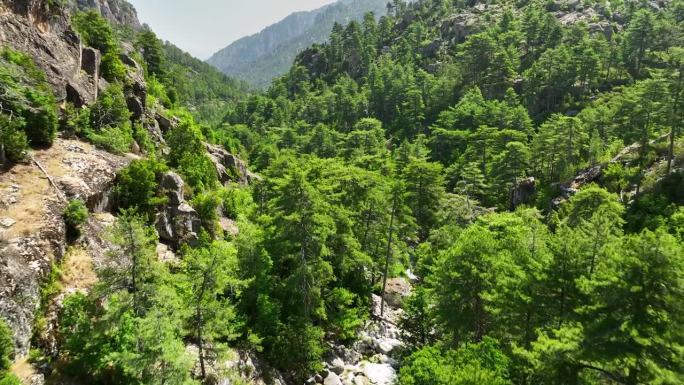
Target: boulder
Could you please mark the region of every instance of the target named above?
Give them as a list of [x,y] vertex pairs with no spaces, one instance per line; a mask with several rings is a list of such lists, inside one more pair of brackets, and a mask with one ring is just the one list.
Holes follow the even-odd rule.
[[99,51],[93,48],[89,47],[83,47],[81,50],[81,69],[94,78],[97,79],[99,78],[99,69],[101,61],[101,55]]
[[145,111],[144,101],[136,96],[129,96],[126,100],[127,105],[128,109],[131,113],[131,117],[135,120],[141,120]]
[[401,341],[395,338],[380,338],[375,341],[376,350],[380,353],[384,355],[389,355],[394,349],[403,345]]
[[97,87],[89,86],[90,90],[84,88],[84,83],[73,80],[69,80],[65,86],[66,96],[65,100],[71,103],[78,108],[85,106],[94,102],[97,96]]
[[183,196],[184,182],[178,174],[169,171],[162,176],[160,185],[166,193],[168,200],[166,207],[157,214],[155,223],[155,227],[161,240],[168,242],[177,247],[184,243],[194,244],[198,240],[198,236],[201,226],[201,221],[199,215],[194,208],[185,201]]
[[402,277],[388,279],[385,291],[384,300],[391,306],[396,307],[400,307],[405,299],[411,294],[412,287],[408,280]]
[[377,385],[392,385],[396,378],[396,371],[392,366],[388,364],[384,364],[366,363],[364,366],[364,376],[368,379],[373,383]]
[[332,372],[330,372],[323,382],[324,385],[343,385],[343,384],[338,375]]
[[343,360],[338,357],[337,357],[330,363],[331,371],[336,374],[340,375],[344,372],[345,368],[345,364]]
[[166,133],[167,132],[172,128],[176,126],[179,122],[177,118],[175,116],[171,119],[162,114],[158,112],[155,113],[155,118],[162,133]]
[[160,186],[166,191],[167,196],[169,200],[168,204],[174,206],[178,206],[184,201],[184,197],[183,193],[184,189],[184,182],[180,176],[176,173],[170,171],[165,173],[162,177]]
[[193,245],[197,242],[199,233],[201,226],[201,222],[198,214],[187,202],[183,202],[176,207],[171,206],[167,207],[156,216],[155,227],[161,240],[168,242],[177,247],[184,243]]

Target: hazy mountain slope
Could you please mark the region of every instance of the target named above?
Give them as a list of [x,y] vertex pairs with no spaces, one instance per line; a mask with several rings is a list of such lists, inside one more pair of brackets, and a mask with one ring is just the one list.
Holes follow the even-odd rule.
[[378,17],[386,12],[386,0],[341,0],[335,3],[312,11],[293,13],[281,21],[265,29],[257,34],[240,39],[213,55],[208,62],[230,76],[240,79],[259,87],[266,87],[273,78],[286,73],[298,52],[314,43],[321,43],[327,40],[330,31],[335,22],[345,24],[352,20],[360,20],[366,12],[373,11]]

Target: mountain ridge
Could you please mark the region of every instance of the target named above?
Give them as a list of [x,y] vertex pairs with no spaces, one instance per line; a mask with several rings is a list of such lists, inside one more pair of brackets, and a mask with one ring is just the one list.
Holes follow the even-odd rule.
[[298,53],[313,44],[326,41],[334,23],[346,24],[350,21],[360,19],[368,12],[372,12],[378,17],[384,15],[386,11],[386,4],[384,0],[341,0],[310,11],[301,11],[292,13],[280,21],[265,28],[258,33],[240,38],[211,56],[207,62],[226,74],[249,83],[259,88],[263,88],[270,84],[272,79],[286,73]]

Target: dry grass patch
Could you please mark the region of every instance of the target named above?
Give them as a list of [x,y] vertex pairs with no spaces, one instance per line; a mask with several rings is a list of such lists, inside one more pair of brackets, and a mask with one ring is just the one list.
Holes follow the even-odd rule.
[[78,291],[88,291],[97,281],[97,276],[94,269],[92,258],[88,251],[80,247],[72,247],[67,252],[61,267],[62,274],[61,279],[63,287],[67,290],[72,289]]

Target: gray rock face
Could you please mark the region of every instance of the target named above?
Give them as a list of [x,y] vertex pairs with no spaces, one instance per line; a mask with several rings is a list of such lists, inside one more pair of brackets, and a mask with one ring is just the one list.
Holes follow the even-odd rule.
[[177,246],[183,243],[188,243],[192,244],[198,240],[198,236],[201,226],[201,222],[198,213],[184,200],[183,193],[184,182],[178,174],[171,172],[167,172],[162,176],[161,187],[165,190],[169,200],[166,207],[162,211],[157,214],[155,226],[159,235],[160,239]]
[[184,200],[183,196],[184,186],[184,182],[180,176],[174,172],[166,172],[162,177],[161,183],[161,187],[165,190],[169,199],[169,204],[173,206],[177,206],[181,204]]
[[343,385],[338,375],[333,372],[330,372],[323,382],[324,385]]
[[338,375],[342,374],[343,373],[345,369],[345,364],[343,360],[338,357],[333,360],[331,364],[331,368],[332,372]]
[[514,188],[511,194],[511,203],[514,208],[522,204],[526,204],[531,202],[532,198],[536,191],[536,182],[534,177],[529,177],[519,182]]
[[[117,172],[127,164],[129,160],[96,149],[86,143],[58,138],[50,149],[34,150],[33,157],[46,171],[52,181],[48,181],[44,172],[34,163],[16,165],[7,172],[0,174],[0,185],[10,185],[5,189],[0,189],[0,217],[16,221],[10,228],[0,227],[0,316],[8,321],[13,331],[18,355],[25,355],[29,349],[35,312],[39,305],[41,283],[48,275],[52,264],[64,257],[65,229],[62,214],[67,199],[78,197],[86,201],[92,210],[107,192],[114,180]],[[86,241],[88,245],[99,246],[94,242]]]
[[369,363],[365,365],[363,371],[365,376],[373,383],[377,385],[392,385],[396,378],[396,373],[394,369],[391,365],[387,364],[381,364]]
[[245,162],[236,156],[230,153],[221,147],[205,143],[207,152],[215,166],[219,179],[224,185],[233,182],[244,184],[248,184],[259,177],[249,171]]
[[68,96],[75,104],[86,103],[94,100],[97,94],[97,78],[81,71],[82,66],[81,41],[71,28],[68,21],[68,15],[60,11],[52,11],[47,8],[45,1],[37,0],[20,0],[14,1],[0,0],[2,4],[15,12],[0,12],[0,45],[5,45],[30,55],[38,66],[46,73],[48,81],[52,87],[58,100],[66,100]]
[[97,79],[99,78],[99,69],[101,62],[101,55],[99,51],[93,48],[86,47],[82,49],[81,56],[81,69],[91,76]]
[[86,10],[91,9],[97,10],[103,17],[116,24],[138,30],[142,28],[137,16],[137,13],[134,7],[126,1],[122,0],[69,0],[69,4],[72,9]]

